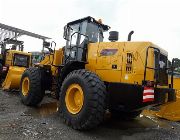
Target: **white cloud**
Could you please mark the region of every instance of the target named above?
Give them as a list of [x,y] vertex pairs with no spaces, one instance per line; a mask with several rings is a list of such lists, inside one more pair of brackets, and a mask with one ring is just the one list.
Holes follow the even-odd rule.
[[[0,22],[20,28],[44,35],[53,38],[57,42],[59,46],[65,45],[65,42],[62,37],[63,33],[63,28],[66,23],[70,21],[90,15],[96,18],[103,18],[104,23],[108,24],[113,28],[110,30],[118,30],[120,35],[120,41],[123,41],[127,39],[127,35],[130,30],[134,30],[135,34],[133,35],[132,40],[144,41],[151,41],[165,49],[169,52],[170,58],[176,57],[180,57],[180,43],[179,39],[180,33],[180,21],[179,17],[180,9],[180,0],[113,0],[70,0],[72,1],[65,0],[33,0],[29,1],[25,0],[0,0]],[[40,50],[42,46],[40,41],[27,38],[22,38],[25,39],[25,46],[27,50],[38,49]]]

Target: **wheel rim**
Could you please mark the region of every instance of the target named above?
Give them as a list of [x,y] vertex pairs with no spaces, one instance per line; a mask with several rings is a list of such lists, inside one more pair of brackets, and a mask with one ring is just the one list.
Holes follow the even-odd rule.
[[82,108],[84,100],[84,96],[82,88],[78,85],[80,84],[73,84],[69,86],[66,92],[65,100],[66,106],[68,110],[71,114],[76,114],[80,112]]
[[22,94],[25,96],[27,96],[29,91],[29,78],[27,77],[25,77],[22,82]]

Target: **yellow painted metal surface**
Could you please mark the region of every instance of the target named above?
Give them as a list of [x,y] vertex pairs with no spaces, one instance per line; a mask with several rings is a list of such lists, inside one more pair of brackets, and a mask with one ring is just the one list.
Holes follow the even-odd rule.
[[115,82],[121,82],[121,75],[122,71],[118,70],[96,70],[96,74],[100,77],[102,77],[100,78],[104,80],[102,81]]
[[[144,69],[145,65],[146,53],[147,47],[152,46],[153,46],[153,44],[149,42],[126,42],[125,45],[123,57],[124,58],[122,72],[122,78],[121,82],[126,83],[130,83],[132,84],[137,83],[141,85],[144,77]],[[154,66],[154,51],[153,49],[149,49],[148,60],[147,66],[153,68]],[[154,81],[154,70],[147,69],[146,79],[152,81]],[[132,67],[130,71],[127,71],[126,68],[128,64],[127,61],[127,53],[132,54],[132,62],[131,67]]]
[[10,66],[6,77],[4,83],[3,81],[2,86],[3,90],[14,89],[19,89],[20,82],[22,74],[26,68],[22,67],[14,66]]
[[174,80],[174,85],[173,85],[175,89],[177,89],[179,93],[180,87],[180,77],[178,78],[179,77],[174,77],[173,82]]
[[176,102],[171,102],[161,106],[160,111],[159,111],[155,114],[159,117],[167,119],[173,121],[180,121],[180,78],[176,77],[174,79],[174,89],[176,89]]
[[[149,46],[153,46],[157,47],[159,46],[156,46],[150,42],[102,42],[98,43],[90,43],[88,47],[88,53],[87,58],[88,64],[86,64],[86,69],[90,70],[96,73],[103,81],[110,82],[118,82],[132,84],[136,83],[140,85],[142,84],[142,81],[144,77],[144,69],[145,65],[146,51]],[[149,49],[148,62],[147,66],[153,68],[154,66],[154,49]],[[147,75],[146,80],[154,81],[154,70],[151,69],[147,69]],[[103,50],[110,50],[112,49],[117,49],[117,52],[113,55],[103,55],[101,54]],[[163,53],[167,55],[166,51],[160,49]],[[116,64],[116,68],[112,68],[114,64],[115,66]]]
[[28,96],[29,90],[29,86],[30,82],[28,77],[25,77],[22,82],[22,92],[23,96]]
[[84,98],[84,94],[82,89],[81,86],[80,86],[77,84],[73,84],[69,86],[66,92],[65,99],[66,106],[68,110],[71,114],[76,114],[80,112],[83,106]]
[[55,52],[51,54],[45,56],[45,58],[41,61],[39,65],[44,66],[42,65],[47,65],[51,66],[51,70],[53,75],[56,76],[58,71],[57,72],[57,67],[55,66],[58,66],[62,64],[63,58],[64,57],[63,53],[63,49],[61,47],[59,50],[55,50]]

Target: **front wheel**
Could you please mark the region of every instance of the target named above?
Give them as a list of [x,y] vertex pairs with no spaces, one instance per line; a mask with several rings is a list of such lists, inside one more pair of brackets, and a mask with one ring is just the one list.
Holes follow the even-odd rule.
[[66,124],[74,128],[79,130],[90,129],[97,126],[99,124],[103,121],[105,110],[106,104],[105,100],[106,96],[106,88],[104,84],[105,83],[101,81],[97,75],[89,71],[85,70],[75,70],[70,73],[65,79],[62,85],[60,95],[60,113],[64,120]]
[[35,106],[39,104],[42,100],[44,96],[44,91],[41,86],[41,74],[39,69],[35,67],[30,68],[26,69],[22,75],[21,81],[20,84],[20,93],[21,99],[24,104],[28,106]]

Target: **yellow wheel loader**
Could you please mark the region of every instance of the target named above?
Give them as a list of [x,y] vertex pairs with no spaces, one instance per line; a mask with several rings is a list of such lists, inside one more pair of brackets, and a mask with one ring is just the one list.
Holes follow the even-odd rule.
[[[22,73],[23,73],[25,69],[31,66],[31,53],[29,53],[23,52],[23,41],[20,41],[7,38],[9,39],[6,39],[0,44],[1,48],[1,57],[2,55],[0,62],[0,79],[2,84],[2,88],[5,90],[14,89],[19,89],[20,82]],[[12,45],[7,49],[6,45]]]
[[66,44],[63,48],[54,51],[49,48],[50,52],[40,64],[25,70],[21,78],[20,91],[22,102],[29,106],[35,106],[41,102],[46,90],[55,91],[59,97],[60,109],[59,107],[60,114],[66,124],[77,130],[81,130],[94,128],[103,121],[104,114],[107,109],[111,111],[112,115],[129,118],[133,118],[139,115],[143,109],[151,106],[163,104],[168,102],[175,101],[175,91],[172,87],[173,81],[168,82],[168,64],[168,54],[165,50],[150,42],[131,42],[131,36],[132,32],[129,34],[127,42],[118,42],[118,32],[111,30],[109,38],[110,42],[103,42],[104,36],[102,34],[111,28],[100,21],[98,21],[91,17],[87,17],[75,21],[69,22],[64,28],[64,39],[66,39]]

